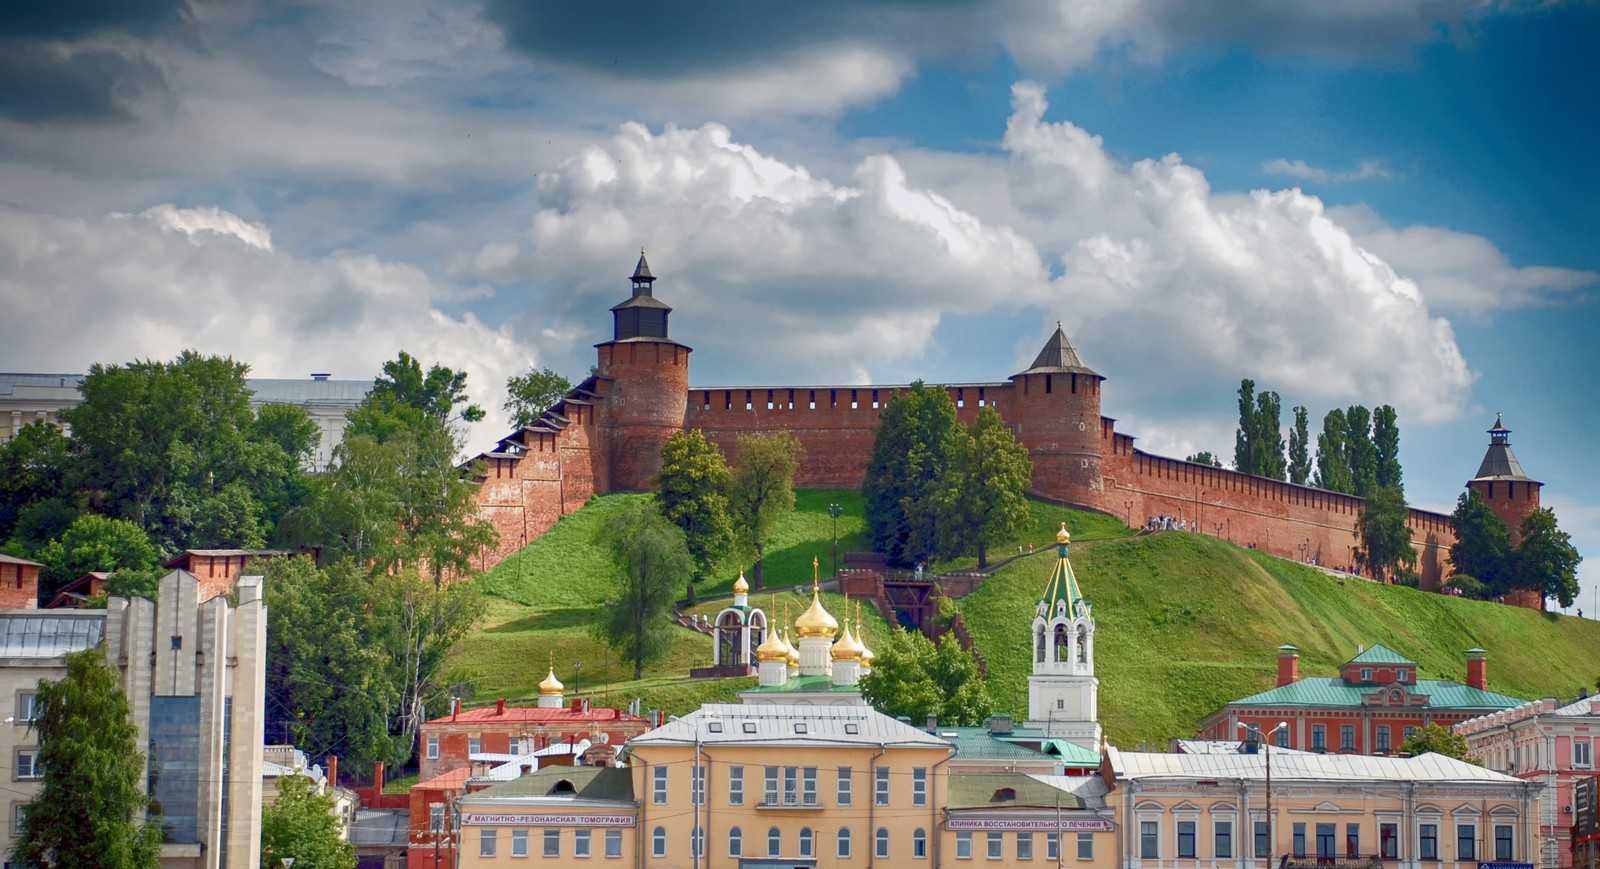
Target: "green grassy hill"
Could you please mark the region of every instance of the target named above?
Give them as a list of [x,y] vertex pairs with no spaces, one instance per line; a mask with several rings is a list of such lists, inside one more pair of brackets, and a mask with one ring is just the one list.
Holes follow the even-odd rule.
[[[1490,689],[1520,697],[1571,696],[1600,676],[1600,624],[1356,580],[1339,581],[1316,570],[1198,534],[1167,533],[1137,538],[1116,518],[1034,502],[1032,528],[994,549],[993,560],[1016,554],[1017,543],[1047,547],[1062,520],[1072,529],[1074,570],[1095,607],[1102,718],[1112,739],[1126,745],[1192,734],[1196,721],[1228,700],[1271,687],[1276,675],[1276,647],[1287,642],[1300,648],[1302,675],[1330,675],[1363,644],[1382,642],[1418,661],[1424,678],[1464,679],[1463,650],[1477,645],[1489,650]],[[559,677],[582,692],[619,706],[639,696],[646,706],[681,714],[705,702],[727,701],[754,679],[690,681],[687,670],[711,663],[711,638],[687,629],[675,630],[672,651],[635,684],[630,666],[591,637],[590,626],[617,580],[604,551],[593,542],[610,516],[635,495],[599,497],[476,581],[492,598],[486,621],[457,648],[451,664],[473,679],[476,703],[531,700],[553,651]],[[990,662],[989,682],[1001,708],[1025,717],[1029,623],[1054,558],[1047,552],[1006,565],[979,591],[958,602],[980,650]],[[839,552],[867,549],[858,492],[803,489],[794,512],[778,526],[766,563],[768,591],[752,595],[760,605],[794,617],[805,609],[813,556],[829,569],[833,526],[826,506],[837,501],[845,511],[839,522]],[[700,596],[727,594],[739,564],[697,588]],[[868,639],[884,637],[889,626],[866,610]],[[705,601],[690,611],[712,615],[727,602]],[[972,558],[934,566],[936,570],[971,567]],[[842,615],[840,598],[824,595],[831,612]]]

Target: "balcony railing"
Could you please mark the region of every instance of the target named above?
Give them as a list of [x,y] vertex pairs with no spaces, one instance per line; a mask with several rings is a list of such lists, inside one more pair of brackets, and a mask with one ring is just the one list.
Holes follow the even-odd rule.
[[823,807],[816,794],[767,794],[757,806],[758,809],[819,809]]

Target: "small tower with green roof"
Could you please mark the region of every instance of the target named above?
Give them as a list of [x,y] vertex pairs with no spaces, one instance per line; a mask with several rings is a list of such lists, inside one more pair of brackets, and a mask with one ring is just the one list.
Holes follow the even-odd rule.
[[1098,681],[1094,669],[1095,625],[1090,601],[1082,595],[1069,557],[1070,535],[1063,523],[1057,537],[1057,559],[1043,595],[1036,603],[1032,629],[1033,666],[1029,681],[1029,719],[1025,726],[1044,731],[1048,738],[1062,739],[1090,750],[1099,751],[1103,733],[1098,718]]

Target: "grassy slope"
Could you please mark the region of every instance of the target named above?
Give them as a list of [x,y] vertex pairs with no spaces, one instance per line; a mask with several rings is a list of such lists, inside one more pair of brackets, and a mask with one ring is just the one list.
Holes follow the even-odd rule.
[[[1126,745],[1191,734],[1199,719],[1229,700],[1272,687],[1276,672],[1276,646],[1287,643],[1300,647],[1302,675],[1336,675],[1336,666],[1356,654],[1357,644],[1381,642],[1419,661],[1422,678],[1464,679],[1463,651],[1477,645],[1490,651],[1490,689],[1516,696],[1573,695],[1600,671],[1600,624],[1351,579],[1345,583],[1312,569],[1197,534],[1168,533],[1133,540],[1111,541],[1073,547],[1073,564],[1086,596],[1094,601],[1097,624],[1097,670],[1101,680],[1101,716],[1112,739]],[[981,589],[959,603],[990,666],[990,685],[1001,705],[1025,716],[1029,647],[1016,628],[1031,621],[1033,604],[1052,567],[1049,556],[1023,560],[1006,568]]]
[[[1287,642],[1300,647],[1302,674],[1331,676],[1361,643],[1382,642],[1418,660],[1425,678],[1464,678],[1463,650],[1476,645],[1490,650],[1490,688],[1517,696],[1571,695],[1600,675],[1600,625],[1518,609],[1354,581],[1345,584],[1314,570],[1196,534],[1170,533],[1134,539],[1116,518],[1034,502],[1032,527],[1018,539],[1046,547],[1063,519],[1074,533],[1074,569],[1096,608],[1102,716],[1113,738],[1125,744],[1191,734],[1197,720],[1228,700],[1271,687],[1276,671],[1275,647]],[[646,705],[679,714],[706,702],[727,701],[754,679],[689,681],[687,671],[710,663],[710,638],[686,629],[675,630],[671,651],[635,684],[629,665],[592,638],[589,627],[617,576],[595,538],[610,515],[634,496],[600,497],[476,581],[492,596],[486,621],[458,647],[452,663],[474,678],[476,702],[532,700],[553,651],[561,679],[616,705],[641,697]],[[1052,566],[1049,553],[1011,563],[959,605],[991,666],[990,680],[998,701],[1018,715],[1026,714],[1027,638],[1018,628],[1030,622],[1034,601]],[[832,557],[829,502],[841,503],[840,552],[867,548],[857,492],[803,489],[795,512],[778,525],[767,561],[768,588],[778,591],[778,620],[787,601],[790,620],[804,610],[813,557],[827,566]],[[737,565],[699,587],[702,595],[730,591]],[[881,642],[889,628],[877,615],[868,611],[868,643]],[[715,614],[725,600],[695,606],[693,613]],[[1016,541],[996,547],[995,559],[1015,552]],[[838,597],[825,595],[831,613],[842,615]],[[771,607],[769,592],[753,595],[758,606]],[[936,568],[969,567],[969,558]]]

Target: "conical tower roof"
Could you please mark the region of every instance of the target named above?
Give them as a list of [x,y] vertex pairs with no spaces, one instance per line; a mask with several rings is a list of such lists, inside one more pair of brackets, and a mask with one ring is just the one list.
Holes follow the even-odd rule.
[[1049,618],[1053,617],[1058,602],[1065,601],[1069,619],[1076,611],[1078,601],[1086,601],[1077,582],[1068,553],[1070,536],[1063,523],[1057,537],[1058,543],[1058,558],[1044,592],[1039,601],[1042,616]]
[[646,283],[651,282],[655,279],[650,269],[646,259],[644,250],[641,248],[641,254],[636,266],[635,271],[631,277],[634,282],[642,282]]
[[1062,324],[1058,320],[1056,330],[1039,353],[1029,368],[1018,375],[1054,373],[1082,374],[1097,377],[1102,377],[1086,365],[1065,334]]
[[1502,415],[1497,413],[1494,425],[1488,432],[1492,438],[1484,458],[1473,481],[1507,481],[1539,483],[1525,474],[1509,443],[1510,429],[1504,426]]

